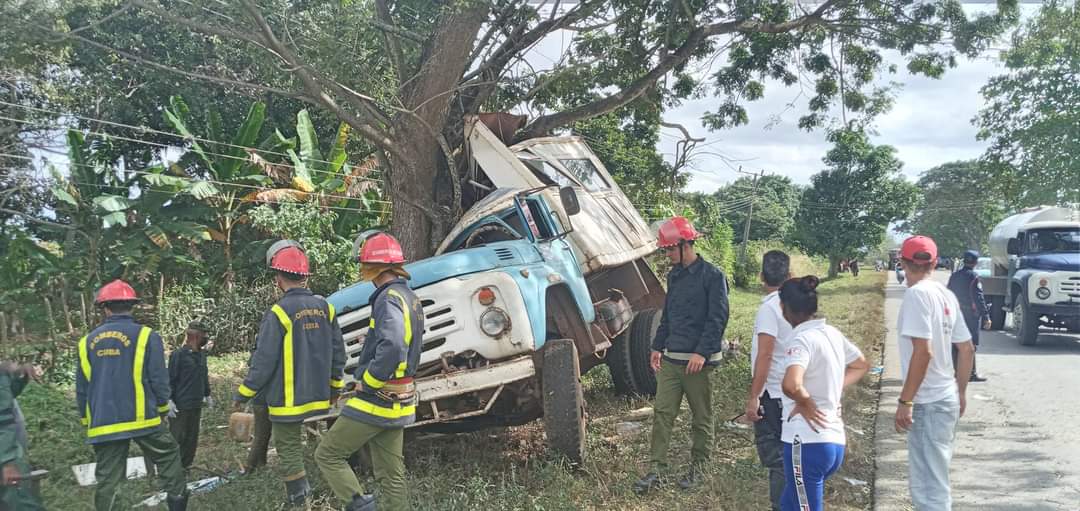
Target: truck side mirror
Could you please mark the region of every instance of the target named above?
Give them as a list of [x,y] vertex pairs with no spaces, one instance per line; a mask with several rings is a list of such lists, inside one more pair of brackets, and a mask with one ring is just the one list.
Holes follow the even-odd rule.
[[1018,238],[1010,238],[1007,243],[1007,254],[1012,255],[1020,255],[1020,244]]
[[561,202],[565,213],[569,216],[577,215],[582,210],[575,191],[572,187],[567,186],[560,188],[559,193]]

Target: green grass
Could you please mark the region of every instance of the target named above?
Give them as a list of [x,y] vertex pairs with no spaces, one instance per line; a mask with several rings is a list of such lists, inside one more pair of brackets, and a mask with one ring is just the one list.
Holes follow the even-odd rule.
[[[754,314],[760,300],[760,293],[734,289],[730,298],[732,314],[726,337],[738,341],[741,352],[714,374],[716,438],[707,481],[699,490],[687,493],[669,488],[640,499],[631,492],[631,484],[644,472],[648,449],[648,424],[636,435],[620,436],[614,431],[621,415],[649,404],[647,399],[615,396],[605,366],[599,366],[585,376],[584,383],[589,416],[588,461],[575,470],[545,452],[543,429],[539,421],[517,427],[458,435],[407,439],[406,453],[413,505],[418,510],[494,509],[505,510],[586,510],[617,509],[630,511],[660,509],[756,510],[767,508],[766,472],[758,462],[751,431],[726,424],[743,410],[749,379],[749,342]],[[30,425],[32,462],[52,471],[42,488],[49,509],[77,510],[91,509],[92,489],[77,487],[69,465],[93,461],[92,450],[83,443],[84,434],[76,419],[70,388],[32,386],[20,399]],[[826,499],[829,510],[869,509],[872,503],[873,461],[873,416],[876,410],[876,389],[865,383],[849,390],[844,401],[846,424],[864,435],[849,432],[847,459],[841,471],[826,484]],[[879,360],[884,331],[882,323],[884,273],[866,272],[856,280],[848,274],[821,284],[822,314],[862,348],[873,365]],[[211,357],[212,386],[217,406],[204,412],[201,442],[192,478],[235,470],[246,453],[244,446],[226,437],[229,398],[244,370],[246,355]],[[270,470],[193,498],[189,510],[280,509],[283,486]],[[689,459],[689,412],[685,408],[676,425],[671,454],[675,467]],[[315,443],[308,444],[308,474],[319,496],[312,509],[336,509],[311,457]],[[127,487],[131,500],[153,492],[149,480],[130,481]],[[869,486],[855,487],[842,480],[843,476],[870,482]]]

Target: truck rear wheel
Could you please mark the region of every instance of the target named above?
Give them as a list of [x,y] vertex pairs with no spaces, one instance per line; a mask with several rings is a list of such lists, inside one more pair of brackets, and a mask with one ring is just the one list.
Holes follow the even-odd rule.
[[653,396],[656,392],[656,378],[650,366],[650,357],[653,341],[663,312],[655,309],[645,309],[636,314],[629,328],[617,337],[605,360],[609,368],[617,392],[625,394],[637,394],[645,396]]
[[1020,345],[1031,346],[1036,345],[1038,336],[1039,322],[1038,316],[1031,312],[1026,296],[1021,296],[1019,302],[1013,311],[1013,320],[1015,332]]
[[1004,296],[998,295],[989,295],[990,303],[990,310],[991,330],[998,331],[1003,330],[1005,326],[1006,312],[1004,308]]
[[566,339],[550,340],[544,348],[542,378],[544,422],[548,445],[552,450],[567,457],[571,462],[577,464],[583,462],[585,457],[585,421],[584,400],[580,378],[580,369],[577,350],[573,340]]

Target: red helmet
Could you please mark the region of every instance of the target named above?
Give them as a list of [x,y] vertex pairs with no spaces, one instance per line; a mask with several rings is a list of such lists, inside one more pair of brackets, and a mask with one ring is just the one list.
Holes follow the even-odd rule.
[[100,304],[108,302],[121,301],[135,301],[138,299],[134,289],[127,283],[118,279],[104,285],[99,290],[95,299],[95,304]]
[[307,276],[311,275],[308,259],[302,247],[296,242],[292,240],[280,240],[272,245],[266,254],[267,265],[270,269],[302,276]]
[[702,236],[685,217],[677,216],[665,222],[660,226],[658,234],[658,247],[663,248],[670,247],[678,245],[682,241],[689,241],[698,239]]
[[360,263],[391,264],[404,264],[405,261],[400,243],[392,236],[384,232],[371,230],[365,232],[358,236],[354,244],[354,253]]

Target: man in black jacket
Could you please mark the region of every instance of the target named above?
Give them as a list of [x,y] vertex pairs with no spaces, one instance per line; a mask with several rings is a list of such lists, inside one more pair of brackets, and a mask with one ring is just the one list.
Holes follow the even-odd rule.
[[634,485],[635,492],[642,494],[661,485],[661,476],[667,469],[667,453],[673,427],[684,395],[692,411],[692,464],[678,485],[684,490],[692,488],[700,481],[703,467],[709,456],[713,435],[713,422],[710,374],[722,359],[722,340],[729,313],[727,282],[723,272],[697,255],[692,244],[700,235],[685,218],[676,217],[661,225],[658,243],[674,266],[668,277],[667,294],[662,319],[652,345],[651,366],[657,374],[657,393],[654,404],[654,416],[651,440],[650,471]]
[[205,352],[201,351],[208,341],[208,328],[200,322],[194,321],[188,325],[185,335],[185,345],[171,353],[168,366],[170,383],[173,397],[170,403],[169,423],[171,433],[179,445],[182,465],[185,470],[189,469],[195,457],[200,431],[201,410],[204,404],[212,405]]
[[[989,329],[990,321],[990,309],[986,302],[979,277],[974,269],[979,259],[979,252],[972,250],[967,250],[962,257],[963,267],[950,276],[947,287],[953,292],[957,299],[968,330],[971,334],[972,342],[977,349],[979,342],[980,326],[984,329]],[[973,354],[973,364],[969,382],[985,382],[986,378],[978,375]],[[956,346],[953,345],[953,364],[956,369],[958,359]]]

